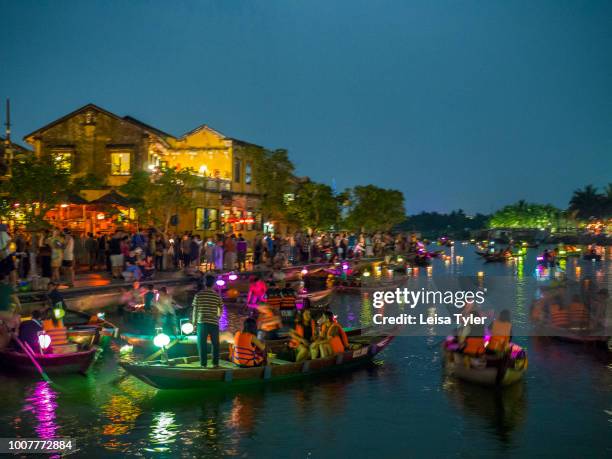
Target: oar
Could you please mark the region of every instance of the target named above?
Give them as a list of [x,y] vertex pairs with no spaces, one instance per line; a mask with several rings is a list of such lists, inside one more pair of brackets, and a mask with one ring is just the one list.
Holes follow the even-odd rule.
[[35,358],[31,349],[27,343],[22,342],[18,337],[14,336],[13,338],[19,345],[23,351],[30,359],[35,367],[42,377],[46,382],[53,383],[52,381],[44,371]]

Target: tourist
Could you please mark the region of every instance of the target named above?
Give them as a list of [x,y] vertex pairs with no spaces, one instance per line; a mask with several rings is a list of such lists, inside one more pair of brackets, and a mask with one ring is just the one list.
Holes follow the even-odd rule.
[[33,350],[37,350],[40,349],[39,339],[39,335],[43,330],[41,311],[35,310],[31,314],[31,318],[22,322],[19,326],[18,333],[18,337],[21,342],[28,346]]
[[247,243],[247,242],[240,232],[238,235],[238,239],[236,243],[236,250],[237,256],[238,270],[243,271],[241,270],[246,270]]
[[261,264],[264,250],[263,240],[261,234],[257,233],[254,240],[253,245],[253,266],[257,266]]
[[213,289],[215,282],[215,277],[211,275],[207,275],[205,279],[205,287],[196,294],[192,303],[193,308],[192,317],[192,323],[197,325],[197,335],[198,351],[200,359],[200,365],[206,368],[208,359],[208,347],[207,340],[210,335],[212,347],[213,368],[219,368],[219,319],[221,315],[222,302],[221,298]]
[[62,268],[63,274],[67,282],[66,282],[69,287],[74,287],[74,239],[69,229],[65,228],[64,231],[64,246],[62,264]]
[[192,266],[199,267],[200,262],[201,250],[201,240],[199,235],[192,235],[190,242],[190,254],[189,265]]
[[296,362],[300,362],[306,360],[310,355],[310,346],[316,337],[316,325],[314,320],[313,320],[309,309],[305,309],[299,313],[296,319],[295,328],[289,332],[291,338],[289,346],[295,350],[296,354]]
[[89,232],[86,239],[84,243],[85,249],[87,256],[87,262],[89,266],[89,270],[93,271],[96,265],[97,254],[98,250],[98,246],[97,242],[93,236],[93,233]]
[[111,272],[112,268],[110,261],[109,253],[108,240],[106,235],[98,232],[97,243],[97,250],[96,265]]
[[242,331],[236,332],[234,336],[234,342],[230,349],[230,360],[235,364],[241,367],[254,367],[261,366],[265,360],[265,351],[266,347],[265,343],[256,338],[257,330],[256,321],[252,318],[247,318],[244,322]]
[[487,352],[500,353],[505,353],[509,346],[511,338],[512,326],[511,322],[510,311],[504,308],[500,313],[497,319],[494,320],[491,326],[489,343],[486,348]]
[[53,228],[49,243],[52,251],[51,256],[51,264],[52,272],[51,281],[60,283],[60,269],[62,265],[63,261],[64,251],[64,246],[63,239],[60,234],[60,232],[57,228]]
[[185,233],[182,237],[180,243],[180,256],[181,254],[180,260],[182,264],[182,268],[186,270],[189,266],[191,261],[191,251],[190,253],[191,245],[191,239],[188,233]]
[[247,296],[247,305],[255,305],[263,301],[266,295],[267,287],[266,283],[258,275],[254,275],[250,277],[249,290]]
[[319,357],[324,358],[343,352],[349,345],[346,335],[340,324],[335,320],[332,312],[328,310],[324,312],[319,320],[320,330],[318,338],[311,344],[310,348],[311,358],[315,359]]
[[274,340],[278,339],[278,332],[282,326],[282,322],[275,309],[265,304],[260,304],[258,308],[258,314],[257,323],[259,331],[258,336],[261,339],[270,340]]
[[112,279],[120,279],[122,275],[124,261],[124,257],[122,251],[121,244],[122,234],[120,231],[116,231],[111,238],[108,244],[108,249],[109,255],[112,271]]
[[224,261],[225,259],[224,269],[230,271],[234,270],[236,266],[236,261],[237,257],[236,250],[236,238],[234,234],[226,238],[224,242]]
[[160,272],[164,270],[164,252],[166,248],[166,243],[165,243],[163,235],[157,234],[154,240],[154,246],[153,251],[155,258],[155,267],[156,271]]

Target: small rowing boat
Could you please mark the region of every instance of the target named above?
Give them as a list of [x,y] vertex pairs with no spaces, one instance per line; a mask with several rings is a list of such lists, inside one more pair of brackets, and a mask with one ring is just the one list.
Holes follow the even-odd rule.
[[192,388],[205,389],[232,388],[278,381],[309,377],[317,374],[351,370],[370,361],[392,341],[393,336],[389,335],[370,336],[362,334],[362,330],[353,330],[348,333],[350,348],[344,352],[330,357],[298,362],[271,357],[265,366],[246,368],[239,367],[228,361],[228,354],[223,352],[219,369],[202,368],[197,357],[189,357],[170,359],[166,362],[160,360],[145,362],[131,362],[121,361],[120,365],[130,374],[150,385],[162,389],[185,389]]
[[[97,347],[92,347],[86,350],[62,354],[47,354],[33,353],[33,357],[46,373],[53,374],[78,373],[85,374],[94,362],[97,355]],[[30,373],[34,373],[37,371],[30,357],[25,353],[14,350],[5,349],[0,352],[0,369],[4,370]]]
[[609,336],[606,336],[604,330],[594,330],[583,328],[569,328],[555,327],[551,325],[539,324],[536,327],[538,335],[552,338],[561,341],[580,344],[590,344],[596,346],[606,346],[610,338]]
[[462,380],[486,386],[508,386],[521,380],[528,365],[528,360],[525,351],[518,345],[511,343],[509,353],[505,358],[487,354],[472,357],[463,353],[459,350],[459,345],[454,337],[448,337],[443,344],[445,371],[450,375]]

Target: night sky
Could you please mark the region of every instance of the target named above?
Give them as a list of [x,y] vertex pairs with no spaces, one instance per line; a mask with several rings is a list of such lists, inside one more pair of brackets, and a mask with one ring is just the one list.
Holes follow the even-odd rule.
[[355,1],[108,1],[48,1],[0,0],[0,97],[12,98],[13,137],[20,142],[25,134],[91,101],[122,116],[129,114],[177,136],[205,123],[225,134],[272,148],[287,147],[299,173],[341,188],[368,183],[399,189],[405,193],[407,211],[464,209],[468,212],[487,212],[520,199],[565,206],[573,190],[589,183],[601,186],[612,181],[612,1]]

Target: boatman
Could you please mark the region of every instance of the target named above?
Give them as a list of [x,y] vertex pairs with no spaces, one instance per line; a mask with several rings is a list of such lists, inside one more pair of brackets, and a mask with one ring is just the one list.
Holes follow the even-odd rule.
[[205,278],[205,283],[204,288],[197,292],[193,300],[192,323],[197,324],[197,337],[198,351],[200,358],[200,363],[202,367],[206,367],[208,358],[208,347],[207,340],[210,335],[212,347],[213,361],[213,368],[219,368],[219,319],[221,314],[222,304],[222,299],[213,289],[215,282],[215,277],[208,274]]

